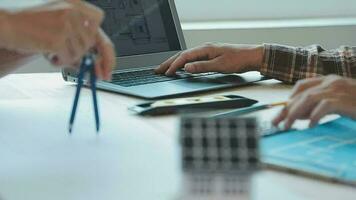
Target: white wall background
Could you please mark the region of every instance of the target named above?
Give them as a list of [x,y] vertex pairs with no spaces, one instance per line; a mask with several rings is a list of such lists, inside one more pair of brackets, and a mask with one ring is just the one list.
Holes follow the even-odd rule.
[[[261,43],[268,42],[302,46],[316,43],[328,48],[335,48],[341,45],[345,45],[356,46],[356,0],[244,0],[176,0],[177,7],[182,23],[188,47],[192,47],[207,42],[250,43]],[[28,65],[22,68],[19,72],[39,72],[58,71],[48,66],[44,59],[39,59]],[[0,0],[0,7],[6,5],[16,5],[17,8],[22,5],[41,2],[46,0]]]
[[274,19],[297,18],[344,17],[356,16],[356,1],[352,0],[176,0],[177,7],[179,11],[182,21],[230,20],[240,20],[263,19]]

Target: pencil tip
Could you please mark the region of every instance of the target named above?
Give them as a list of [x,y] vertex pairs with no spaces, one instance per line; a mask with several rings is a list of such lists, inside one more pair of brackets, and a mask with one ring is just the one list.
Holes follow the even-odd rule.
[[72,132],[72,125],[69,125],[69,134],[73,133]]
[[97,122],[96,127],[97,134],[99,134],[100,130],[100,123],[98,123]]

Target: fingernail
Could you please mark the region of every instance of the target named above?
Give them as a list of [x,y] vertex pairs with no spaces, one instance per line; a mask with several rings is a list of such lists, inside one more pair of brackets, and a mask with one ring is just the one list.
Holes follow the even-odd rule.
[[190,72],[194,71],[193,70],[193,69],[192,65],[188,64],[185,66],[185,71]]

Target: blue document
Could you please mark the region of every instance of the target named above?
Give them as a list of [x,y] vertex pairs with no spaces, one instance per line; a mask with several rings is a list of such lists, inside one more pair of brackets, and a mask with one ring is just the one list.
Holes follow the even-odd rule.
[[356,185],[356,121],[348,118],[340,118],[336,120],[319,126],[314,128],[302,131],[293,131],[282,134],[275,135],[263,138],[261,142],[262,160],[266,164],[277,167],[281,169],[286,169],[310,175],[315,175],[315,177],[326,178],[335,181],[339,181]]

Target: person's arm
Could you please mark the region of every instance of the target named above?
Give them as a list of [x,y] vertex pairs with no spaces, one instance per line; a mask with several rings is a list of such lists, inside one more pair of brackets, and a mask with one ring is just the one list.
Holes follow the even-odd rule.
[[1,27],[0,36],[0,48],[4,48],[5,46],[5,41],[8,36],[9,30],[9,25],[7,20],[8,14],[9,13],[4,10],[1,10],[0,8],[0,29]]
[[23,65],[36,57],[34,54],[25,53],[21,53],[4,49],[0,49],[0,78],[14,71]]
[[1,27],[0,36],[0,78],[14,71],[34,57],[34,54],[26,53],[22,53],[10,50],[5,49],[2,45],[5,42],[1,40],[8,37],[7,35],[10,31],[9,30],[9,25],[7,22],[8,13],[4,10],[0,10],[0,29]]
[[294,83],[302,79],[316,77],[322,75],[336,74],[345,77],[356,78],[356,47],[342,47],[332,50],[326,50],[318,45],[314,45],[302,48],[300,47],[295,47],[273,44],[264,44],[264,60],[260,70],[262,74],[282,81],[288,83]]

